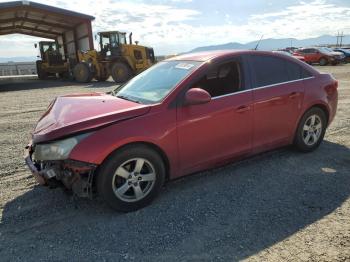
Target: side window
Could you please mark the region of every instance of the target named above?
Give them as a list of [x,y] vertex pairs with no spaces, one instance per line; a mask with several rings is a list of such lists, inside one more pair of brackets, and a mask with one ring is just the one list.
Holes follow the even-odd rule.
[[285,61],[286,65],[286,67],[288,75],[290,81],[295,80],[297,80],[303,78],[302,73],[302,67],[296,63],[288,61]]
[[256,87],[261,87],[280,83],[289,81],[289,77],[286,66],[285,60],[277,57],[258,55],[253,55],[250,60],[253,68],[253,74],[255,75]]
[[215,66],[195,85],[193,87],[199,87],[207,91],[212,97],[216,97],[224,95],[233,93],[241,90],[242,86],[242,73],[241,66],[239,62],[229,62],[231,63],[220,64],[222,65]]
[[310,49],[310,53],[314,53],[312,54],[317,53],[317,50],[315,49]]
[[310,72],[302,68],[301,69],[301,74],[302,78],[306,78],[314,76],[310,73]]

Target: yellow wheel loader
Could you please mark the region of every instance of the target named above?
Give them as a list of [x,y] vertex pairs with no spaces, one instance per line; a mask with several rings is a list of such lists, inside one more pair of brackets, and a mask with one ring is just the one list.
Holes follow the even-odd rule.
[[117,31],[110,31],[106,32],[98,32],[100,50],[102,51],[90,50],[85,52],[79,51],[78,56],[79,63],[73,68],[73,74],[77,82],[89,82],[94,78],[99,81],[105,81],[111,76],[116,83],[121,83],[125,82],[135,75],[153,65],[155,62],[154,50],[151,48],[132,43],[132,32],[129,36],[129,45],[127,42],[126,33]]
[[[49,41],[40,41],[39,46],[40,56],[37,56],[41,59],[36,61],[37,72],[39,79],[46,79],[50,76],[54,76],[58,75],[60,77],[65,78],[69,78],[69,63],[63,59],[63,57],[59,50],[59,46],[57,42]],[[39,47],[35,43],[35,48]]]

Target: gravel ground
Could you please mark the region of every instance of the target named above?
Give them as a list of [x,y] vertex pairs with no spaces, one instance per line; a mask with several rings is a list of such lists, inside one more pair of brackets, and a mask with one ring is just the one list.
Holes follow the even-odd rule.
[[332,73],[340,80],[338,113],[336,118],[328,130],[324,142],[317,151],[307,154],[298,153],[289,148],[280,149],[236,163],[174,181],[166,185],[160,195],[152,205],[136,212],[126,214],[114,212],[99,200],[74,199],[59,189],[50,189],[38,186],[24,164],[22,153],[34,124],[52,99],[58,95],[70,93],[111,90],[114,86],[111,82],[82,85],[68,82],[31,80],[24,83],[0,84],[0,256],[2,261],[43,260],[95,260],[118,261],[122,260],[163,261],[207,260],[224,261],[246,260],[253,261],[350,261],[350,72],[350,65],[317,68]]

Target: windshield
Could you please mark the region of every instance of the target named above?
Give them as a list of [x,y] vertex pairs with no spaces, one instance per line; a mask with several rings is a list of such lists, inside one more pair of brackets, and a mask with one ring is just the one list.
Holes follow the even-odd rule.
[[117,88],[113,93],[118,97],[140,103],[149,104],[157,103],[164,99],[177,84],[197,68],[203,62],[193,61],[168,61],[164,62],[160,62],[138,75],[122,86]]
[[323,47],[319,49],[322,51],[328,53],[333,52],[333,50],[331,48]]

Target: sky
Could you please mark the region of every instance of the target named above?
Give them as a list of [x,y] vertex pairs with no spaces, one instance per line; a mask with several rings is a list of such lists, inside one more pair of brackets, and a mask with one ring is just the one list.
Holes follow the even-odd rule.
[[[133,32],[133,39],[138,40],[140,44],[153,47],[156,55],[173,54],[188,51],[196,47],[233,42],[245,43],[251,41],[258,40],[263,34],[265,38],[287,38],[291,37],[299,39],[314,37],[327,34],[336,35],[339,30],[350,35],[350,0],[313,0],[309,1],[287,0],[162,0],[99,0],[86,0],[82,1],[76,0],[35,0],[37,2],[67,9],[91,15],[97,18],[93,23],[94,34],[99,31],[114,30]],[[20,35],[8,35],[0,37],[0,57],[31,56],[36,56],[37,52],[34,48],[33,44],[41,39]],[[350,41],[345,39],[346,43]]]

